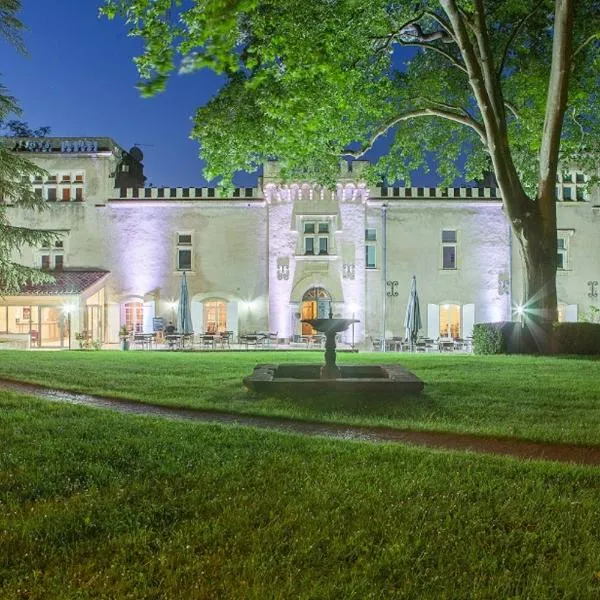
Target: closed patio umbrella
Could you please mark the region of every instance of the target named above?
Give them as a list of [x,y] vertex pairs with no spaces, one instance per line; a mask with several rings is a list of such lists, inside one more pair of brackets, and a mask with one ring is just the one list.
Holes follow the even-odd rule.
[[191,315],[191,309],[188,288],[185,271],[181,279],[180,294],[177,319],[177,328],[178,332],[183,334],[188,335],[193,333],[193,327]]
[[422,326],[419,302],[416,283],[416,276],[413,275],[411,285],[410,291],[407,303],[406,313],[404,323],[406,339],[410,341],[411,347],[416,343],[418,332]]

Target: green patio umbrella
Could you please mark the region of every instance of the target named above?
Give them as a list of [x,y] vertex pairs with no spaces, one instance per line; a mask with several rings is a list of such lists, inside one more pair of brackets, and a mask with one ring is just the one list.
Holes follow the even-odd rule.
[[416,276],[413,275],[411,285],[410,291],[407,303],[406,313],[404,323],[406,339],[410,341],[412,347],[416,342],[419,330],[422,328],[422,323],[420,313],[420,309],[416,283]]
[[185,335],[193,334],[193,327],[191,315],[191,308],[187,282],[185,271],[181,280],[179,304],[177,318],[177,331]]

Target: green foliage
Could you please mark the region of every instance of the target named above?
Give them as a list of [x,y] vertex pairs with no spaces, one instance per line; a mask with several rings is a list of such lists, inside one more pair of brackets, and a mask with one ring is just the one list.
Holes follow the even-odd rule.
[[600,323],[594,323],[562,322],[555,324],[554,334],[557,352],[561,354],[569,354],[600,355]]
[[[190,73],[207,67],[225,76],[226,82],[220,93],[197,113],[193,136],[201,143],[201,155],[207,162],[207,178],[222,174],[227,182],[237,169],[253,170],[270,158],[278,157],[290,177],[300,172],[324,182],[331,181],[339,155],[350,148],[367,147],[377,138],[387,135],[392,147],[373,172],[392,180],[410,181],[410,170],[425,166],[428,153],[435,152],[445,185],[451,183],[458,174],[456,159],[466,154],[466,176],[477,178],[489,164],[488,150],[472,128],[463,126],[458,117],[482,123],[482,114],[457,45],[437,39],[424,43],[403,26],[416,20],[424,33],[444,32],[449,18],[440,2],[427,0],[411,3],[374,0],[366,4],[357,0],[234,0],[209,0],[184,3],[174,0],[106,0],[102,11],[109,19],[121,14],[131,27],[130,34],[144,39],[144,53],[136,59],[144,94],[152,95],[164,89],[172,72]],[[551,0],[514,2],[484,1],[486,29],[505,107],[510,149],[526,189],[533,195],[538,181],[538,157],[543,133],[549,70],[552,59],[554,4]],[[598,157],[600,99],[597,90],[600,13],[596,2],[577,3],[573,33],[574,59],[569,100],[562,138],[562,158],[591,166]],[[474,23],[475,3],[461,3],[464,19]],[[415,51],[402,65],[395,54],[401,46]],[[433,111],[404,121],[409,115],[425,110]]]
[[476,354],[488,355],[495,354],[502,354],[506,353],[507,347],[505,338],[502,329],[505,322],[499,322],[495,323],[478,323],[473,326],[473,352]]
[[[36,230],[25,227],[11,226],[8,216],[8,206],[39,211],[45,209],[45,202],[36,196],[30,183],[32,177],[45,175],[44,171],[22,156],[12,152],[10,140],[0,138],[0,293],[16,293],[24,284],[54,281],[53,277],[47,273],[20,264],[14,260],[24,245],[35,246],[48,245],[61,235],[51,230]],[[20,0],[0,0],[0,34],[20,48],[19,30],[22,26],[16,15],[20,8]],[[13,123],[14,131],[24,132],[20,128],[28,125],[19,121],[6,121],[8,115],[20,113],[17,103],[0,84],[0,124]]]
[[590,305],[589,310],[583,312],[580,316],[580,321],[588,323],[600,323],[600,307],[592,305]]
[[103,344],[102,340],[98,339],[94,339],[85,331],[81,332],[77,332],[75,335],[75,338],[78,342],[80,349],[85,350],[99,350],[102,348]]

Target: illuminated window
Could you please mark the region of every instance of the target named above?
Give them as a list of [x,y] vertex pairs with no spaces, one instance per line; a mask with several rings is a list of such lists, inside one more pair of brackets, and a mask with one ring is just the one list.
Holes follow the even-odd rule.
[[125,312],[125,325],[129,331],[140,333],[143,332],[143,302],[130,302],[124,304]]
[[177,233],[177,270],[182,271],[192,271],[192,234],[188,232]]
[[442,230],[442,268],[446,270],[453,270],[457,268],[457,230]]
[[215,333],[227,330],[227,303],[224,301],[216,299],[212,299],[204,301],[204,331],[210,333]]
[[460,306],[457,304],[448,304],[444,305],[440,305],[439,312],[440,334],[439,332],[440,337],[455,338],[460,337]]

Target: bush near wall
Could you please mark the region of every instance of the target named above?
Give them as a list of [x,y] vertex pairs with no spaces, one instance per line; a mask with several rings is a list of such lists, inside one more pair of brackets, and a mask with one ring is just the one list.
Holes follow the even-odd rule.
[[600,324],[596,323],[576,322],[564,322],[555,324],[554,328],[555,342],[558,354],[579,354],[596,355],[600,354]]
[[473,352],[476,354],[501,354],[506,353],[506,344],[502,329],[504,322],[498,322],[494,323],[478,323],[473,326]]
[[478,323],[474,325],[473,332],[473,350],[475,354],[535,354],[539,352],[537,345],[528,327],[518,322],[508,321],[500,321],[502,322],[484,323]]

